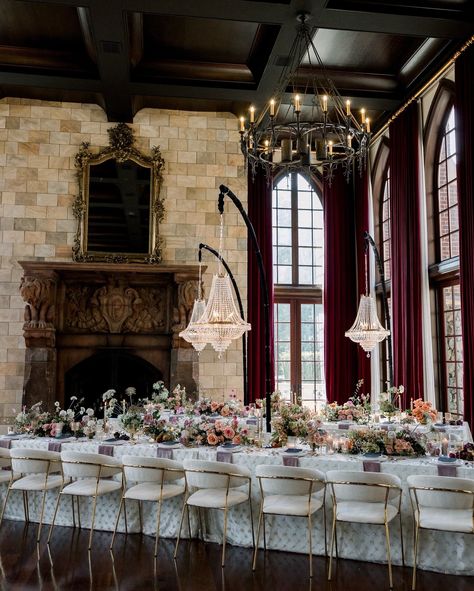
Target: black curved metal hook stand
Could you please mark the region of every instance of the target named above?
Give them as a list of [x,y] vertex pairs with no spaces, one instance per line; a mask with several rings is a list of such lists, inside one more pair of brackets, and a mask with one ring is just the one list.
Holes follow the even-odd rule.
[[[198,259],[201,264],[202,258],[202,248],[213,254],[217,258],[219,259],[228,274],[236,295],[241,317],[245,320],[243,305],[238,287],[234,277],[226,261],[215,249],[204,243],[199,243],[199,250]],[[248,396],[247,360],[247,343],[246,332],[242,337],[243,372],[244,402],[245,406],[249,403]]]
[[271,365],[270,344],[269,299],[269,294],[264,265],[262,256],[254,228],[240,201],[232,191],[224,185],[220,185],[219,189],[218,208],[220,214],[223,214],[224,208],[224,198],[227,194],[240,213],[247,227],[249,236],[252,241],[258,265],[263,301],[264,312],[265,340],[265,389],[266,411],[266,428],[267,432],[271,432],[271,376],[272,369]]
[[389,388],[393,386],[393,365],[392,348],[391,327],[391,323],[388,302],[385,277],[383,263],[375,243],[368,231],[364,231],[364,239],[366,243],[366,249],[369,245],[372,247],[379,273],[382,290],[382,295],[385,323],[385,327],[389,332],[387,339],[387,348],[389,371]]

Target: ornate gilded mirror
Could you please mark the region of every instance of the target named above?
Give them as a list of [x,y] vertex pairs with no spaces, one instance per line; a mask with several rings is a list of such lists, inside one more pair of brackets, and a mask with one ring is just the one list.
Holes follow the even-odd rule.
[[77,223],[72,255],[74,261],[79,262],[99,261],[120,263],[133,262],[160,263],[162,259],[162,240],[159,234],[159,223],[163,220],[164,209],[160,193],[164,163],[158,146],[153,147],[150,156],[144,155],[134,147],[133,130],[123,122],[108,130],[110,145],[93,154],[88,143],[84,141],[75,158],[79,187],[79,192],[74,202],[73,210]]

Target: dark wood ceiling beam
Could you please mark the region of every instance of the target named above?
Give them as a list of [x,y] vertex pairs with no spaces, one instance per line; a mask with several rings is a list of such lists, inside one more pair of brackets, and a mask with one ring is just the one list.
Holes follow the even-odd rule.
[[88,8],[81,6],[77,7],[77,13],[85,47],[90,59],[96,64],[97,62],[97,54],[96,47],[94,41],[90,18],[88,12]]
[[29,73],[22,72],[22,73],[8,71],[4,70],[0,67],[0,80],[2,85],[9,86],[25,87],[80,91],[84,91],[92,93],[100,93],[102,90],[102,84],[100,80],[88,78],[81,78],[66,76],[60,76],[47,74]]
[[468,19],[462,21],[450,19],[431,18],[419,16],[363,12],[357,11],[330,9],[324,9],[321,14],[316,26],[322,28],[368,32],[385,33],[396,35],[404,35],[418,37],[433,37],[457,39],[464,39],[472,34],[473,23]]
[[102,85],[102,93],[105,102],[107,114],[109,121],[121,121],[130,122],[133,118],[132,102],[129,91],[130,73],[129,41],[125,15],[122,11],[120,5],[116,6],[115,3],[105,2],[95,2],[90,7],[89,11],[97,54],[97,65]]
[[91,72],[91,68],[85,61],[82,55],[75,52],[65,50],[35,49],[27,47],[16,47],[0,45],[0,67],[9,67],[32,70],[37,68],[58,71],[73,71],[79,74],[86,74],[90,76]]

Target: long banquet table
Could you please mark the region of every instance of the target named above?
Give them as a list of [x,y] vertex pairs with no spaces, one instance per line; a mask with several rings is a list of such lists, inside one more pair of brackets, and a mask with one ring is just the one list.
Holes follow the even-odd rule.
[[[452,534],[424,530],[421,535],[421,549],[418,562],[420,569],[453,574],[474,575],[474,535]],[[354,524],[338,524],[338,544],[340,557],[372,562],[385,562],[385,540],[383,527]],[[398,458],[381,462],[381,471],[399,476],[403,484],[402,517],[406,564],[412,564],[412,534],[413,520],[406,482],[410,474],[437,475],[436,459],[427,457],[418,459]],[[277,516],[267,518],[267,549],[304,553],[308,550],[307,522],[300,518]],[[301,467],[315,468],[324,472],[336,469],[363,470],[363,463],[360,457],[340,454],[316,455],[309,453],[298,460]],[[228,526],[228,541],[232,544],[249,547],[252,543],[248,503],[233,508],[229,513]],[[258,464],[282,464],[282,450],[243,448],[241,452],[233,453],[233,463],[248,467],[253,475]],[[120,499],[119,492],[98,499],[95,528],[108,531],[113,530]],[[162,537],[176,537],[182,503],[182,498],[164,501],[160,528]],[[126,454],[142,456],[157,456],[157,445],[149,443],[115,445],[113,449],[114,457],[119,458]],[[179,461],[194,458],[216,460],[216,450],[205,446],[197,448],[179,448],[173,450],[173,458]],[[207,540],[220,542],[222,538],[222,512],[206,511],[205,527]],[[322,516],[320,511],[313,523],[313,552],[317,555],[324,555],[324,540]],[[19,493],[12,493],[4,517],[16,520],[24,519],[22,498]],[[99,440],[63,442],[62,449],[92,452],[98,453]],[[391,526],[392,559],[394,564],[401,564],[401,552],[398,519]],[[46,438],[12,440],[11,447],[47,449],[50,441]],[[127,511],[129,532],[139,532],[139,515],[136,502],[128,502]],[[57,519],[57,525],[72,526],[71,503],[63,500]],[[155,534],[155,511],[143,511],[145,534]],[[457,476],[474,479],[474,463],[465,462],[457,468]],[[47,493],[45,523],[50,523],[53,514],[56,491]],[[252,504],[256,523],[260,499],[258,483],[252,478]],[[90,522],[91,499],[82,499],[81,504],[82,523],[87,526]],[[39,514],[40,496],[32,494],[30,500],[30,518],[35,519]],[[193,515],[191,524],[193,536],[197,534],[197,518]],[[330,529],[330,497],[328,493],[328,542]],[[119,531],[125,531],[123,515],[119,524]],[[2,485],[1,495],[4,499],[6,485]],[[187,536],[187,527],[183,525],[183,536]]]

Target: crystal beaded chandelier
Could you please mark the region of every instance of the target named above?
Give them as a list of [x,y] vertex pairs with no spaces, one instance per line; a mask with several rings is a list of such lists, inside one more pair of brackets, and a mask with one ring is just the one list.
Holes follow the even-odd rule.
[[199,352],[203,350],[208,342],[204,339],[204,334],[199,331],[196,327],[197,322],[202,316],[206,307],[206,302],[202,295],[202,264],[200,260],[199,263],[198,297],[195,299],[189,323],[187,327],[182,331],[179,334],[184,340],[192,344],[195,350]]
[[[319,169],[327,180],[331,181],[336,169],[341,166],[348,181],[355,161],[361,170],[366,164],[370,137],[370,121],[362,108],[360,112],[360,122],[354,117],[349,100],[344,101],[333,83],[328,77],[323,63],[313,42],[315,28],[310,29],[307,23],[310,17],[306,12],[298,15],[299,24],[296,37],[289,54],[287,65],[283,69],[274,96],[256,120],[256,108],[251,105],[248,124],[244,117],[240,118],[241,149],[254,175],[258,166],[263,167],[269,177],[281,172],[304,171],[312,173]],[[292,92],[291,104],[285,109],[282,104],[287,92]]]
[[[240,338],[245,332],[251,330],[251,325],[242,319],[237,309],[234,299],[229,275],[222,272],[221,258],[219,257],[218,273],[213,276],[208,302],[203,312],[198,311],[196,303],[205,301],[199,298],[194,302],[193,314],[187,328],[180,334],[198,350],[202,350],[207,343],[211,344],[220,357],[233,340]],[[222,253],[223,231],[223,217],[221,213],[220,228],[219,255]],[[192,322],[195,310],[197,319]],[[200,348],[196,347],[196,343]]]
[[370,353],[375,347],[379,343],[389,336],[390,331],[385,329],[381,324],[378,318],[375,299],[368,294],[368,248],[366,248],[365,255],[365,295],[361,295],[359,306],[356,318],[353,324],[349,330],[345,332],[345,336],[349,338],[354,342],[359,344],[367,353],[367,357],[370,357]]

